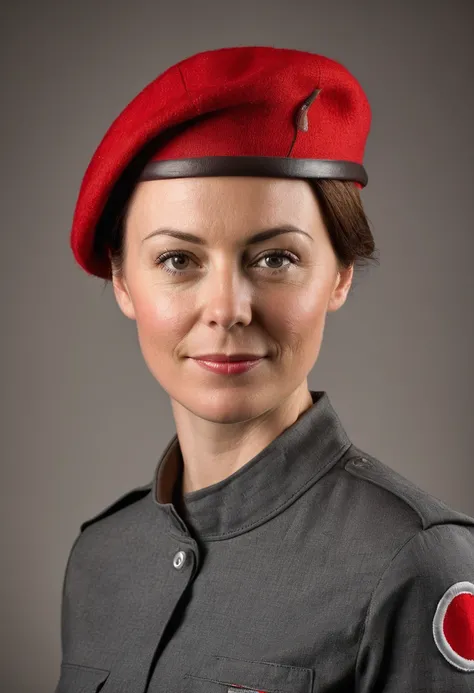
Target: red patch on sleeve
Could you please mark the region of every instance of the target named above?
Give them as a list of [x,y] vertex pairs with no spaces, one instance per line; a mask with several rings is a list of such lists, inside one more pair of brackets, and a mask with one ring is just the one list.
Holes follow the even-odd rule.
[[466,581],[456,583],[447,589],[438,604],[433,620],[433,635],[436,645],[441,653],[450,664],[461,670],[470,672],[474,671],[474,583]]

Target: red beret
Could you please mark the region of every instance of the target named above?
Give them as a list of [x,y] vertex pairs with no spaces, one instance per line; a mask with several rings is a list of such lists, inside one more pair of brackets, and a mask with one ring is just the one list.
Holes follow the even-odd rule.
[[371,119],[370,105],[360,84],[340,63],[320,55],[292,49],[260,46],[238,46],[202,52],[187,58],[169,68],[150,83],[131,101],[112,123],[92,157],[82,182],[74,214],[70,243],[77,262],[88,274],[110,279],[110,265],[106,249],[99,241],[112,226],[137,181],[177,177],[234,175],[351,180],[360,188],[367,184],[367,175],[362,162]]

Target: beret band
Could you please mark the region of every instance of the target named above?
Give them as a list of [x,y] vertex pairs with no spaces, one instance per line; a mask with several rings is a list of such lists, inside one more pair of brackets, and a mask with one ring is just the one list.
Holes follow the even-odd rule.
[[171,178],[211,176],[257,176],[303,178],[320,178],[344,180],[350,180],[360,183],[363,187],[368,183],[368,177],[363,165],[353,162],[330,160],[302,159],[294,159],[285,157],[245,156],[211,156],[185,159],[169,160],[148,163],[143,170],[138,181],[145,181]]

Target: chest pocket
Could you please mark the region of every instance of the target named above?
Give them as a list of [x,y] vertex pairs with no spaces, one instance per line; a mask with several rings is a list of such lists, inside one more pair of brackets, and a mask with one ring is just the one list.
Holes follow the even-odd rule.
[[241,659],[209,654],[204,654],[196,666],[185,674],[184,678],[183,693],[246,693],[246,689],[251,693],[311,693],[313,688],[314,674],[314,669],[280,664],[266,661],[245,660]]
[[62,663],[59,681],[54,693],[98,693],[103,687],[110,673],[109,671],[101,669],[93,668],[66,663]]

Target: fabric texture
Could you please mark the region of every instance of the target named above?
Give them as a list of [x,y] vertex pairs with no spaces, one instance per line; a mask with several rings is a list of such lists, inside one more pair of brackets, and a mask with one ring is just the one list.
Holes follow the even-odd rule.
[[[184,693],[224,693],[238,687],[269,693],[393,693],[397,692],[465,693],[474,691],[474,673],[454,666],[436,644],[432,626],[438,605],[453,584],[474,581],[474,518],[447,506],[353,444],[348,437],[325,392],[310,391],[313,404],[299,419],[238,471],[218,483],[183,495],[180,513],[171,501],[183,467],[177,436],[173,436],[159,460],[151,483],[133,490],[84,523],[70,553],[64,579],[62,607],[62,665],[56,693]],[[451,644],[468,656],[474,646],[474,628],[469,609],[455,612],[458,644],[447,629]]]

